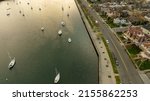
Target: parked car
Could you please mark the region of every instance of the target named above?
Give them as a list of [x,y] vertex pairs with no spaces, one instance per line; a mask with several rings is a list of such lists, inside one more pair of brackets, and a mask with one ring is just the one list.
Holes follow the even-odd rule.
[[106,39],[106,43],[109,43],[108,39],[107,41]]
[[95,21],[96,25],[98,22],[96,19]]
[[119,62],[116,58],[115,64],[116,62],[116,66],[119,66]]

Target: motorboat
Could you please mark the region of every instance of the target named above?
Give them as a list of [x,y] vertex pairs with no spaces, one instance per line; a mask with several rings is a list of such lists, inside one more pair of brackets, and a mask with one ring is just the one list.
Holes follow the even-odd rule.
[[62,26],[65,26],[65,22],[63,20],[61,23]]
[[71,41],[71,38],[68,38],[68,42],[71,43],[72,39]]
[[54,83],[58,83],[60,79],[60,74],[57,70],[56,68],[56,75],[54,81]]
[[58,73],[55,78],[54,81],[54,83],[58,83],[58,82],[60,79],[60,73]]
[[62,34],[62,30],[59,30],[58,33],[59,36],[63,35]]
[[41,31],[44,31],[44,27],[41,27]]
[[5,79],[8,80],[8,78]]
[[13,66],[14,66],[16,62],[15,57],[11,60],[11,61],[8,66],[9,69],[13,68]]

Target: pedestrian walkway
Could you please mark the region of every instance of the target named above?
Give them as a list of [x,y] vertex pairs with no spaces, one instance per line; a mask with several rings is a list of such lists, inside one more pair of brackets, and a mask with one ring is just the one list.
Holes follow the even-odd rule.
[[99,41],[96,36],[96,34],[97,33],[93,32],[93,30],[90,25],[83,12],[82,11],[82,10],[78,4],[76,0],[75,0],[81,15],[83,21],[88,31],[89,35],[91,38],[96,49],[99,56],[99,83],[106,84],[115,84],[116,82],[115,77],[112,66],[107,50],[102,40],[103,39],[99,39]]

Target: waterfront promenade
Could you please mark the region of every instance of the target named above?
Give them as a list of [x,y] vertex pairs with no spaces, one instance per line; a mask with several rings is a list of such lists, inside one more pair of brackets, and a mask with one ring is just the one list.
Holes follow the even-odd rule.
[[99,72],[98,70],[99,74],[99,83],[102,84],[114,84],[116,83],[115,79],[115,75],[114,75],[111,62],[107,51],[103,41],[101,40],[103,39],[99,39],[99,41],[96,36],[96,32],[93,32],[93,30],[90,25],[84,14],[77,1],[78,0],[75,0],[76,3],[78,8],[81,15],[81,17],[89,34],[89,38],[90,37],[97,52],[99,60],[99,70],[98,68]]

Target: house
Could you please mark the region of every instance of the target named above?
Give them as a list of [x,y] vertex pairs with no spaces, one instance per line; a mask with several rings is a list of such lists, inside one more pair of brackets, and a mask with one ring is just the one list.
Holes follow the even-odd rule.
[[113,23],[119,25],[121,22],[119,18],[115,18],[113,21]]
[[143,17],[145,18],[145,19],[150,22],[150,13],[149,13]]
[[130,25],[131,23],[125,19],[121,18],[115,18],[113,21],[114,24],[121,25]]
[[106,13],[111,11],[109,7],[106,7],[104,4],[103,7],[102,5],[100,9],[102,13],[103,12]]
[[128,31],[124,33],[124,34],[127,39],[129,39],[136,45],[141,49],[142,49],[141,57],[142,56],[144,58],[150,59],[150,33],[147,33],[147,30],[141,27],[137,27],[133,26],[135,27],[130,26],[128,29]]
[[129,17],[129,14],[127,10],[124,10],[120,12],[120,17],[126,18]]
[[139,47],[143,50],[140,55],[144,58],[149,59],[150,59],[150,43],[144,43]]
[[127,38],[131,40],[138,46],[147,41],[147,37],[143,31],[141,27],[134,27],[130,26],[128,29],[128,30],[125,34],[126,37],[129,37]]
[[113,3],[109,3],[99,4],[99,6],[101,9],[100,8],[101,12],[107,13],[106,14],[107,16],[111,18],[115,18],[120,17],[121,12],[125,9],[125,7],[114,2]]

